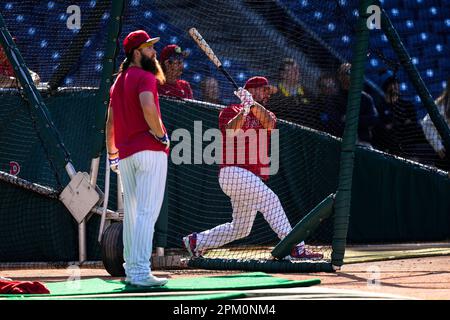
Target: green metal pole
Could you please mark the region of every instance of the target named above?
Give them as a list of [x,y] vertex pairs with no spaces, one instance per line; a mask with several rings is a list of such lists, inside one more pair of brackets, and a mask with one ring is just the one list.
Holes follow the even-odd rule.
[[332,214],[333,210],[334,198],[335,194],[331,194],[321,202],[302,219],[283,240],[281,240],[278,244],[272,251],[272,256],[279,259],[282,259],[291,253],[292,248],[300,242],[307,239],[308,236],[310,236],[323,220],[327,219]]
[[38,132],[48,152],[49,161],[55,166],[57,170],[65,169],[70,176],[77,174],[71,163],[70,155],[63,142],[52,120],[49,112],[44,102],[40,93],[34,84],[27,67],[5,24],[5,21],[0,13],[0,44],[4,47],[6,54],[14,69],[15,74],[22,87],[28,102],[32,116],[36,122]]
[[448,152],[450,149],[450,129],[443,118],[440,114],[436,105],[417,69],[413,63],[397,32],[385,11],[382,8],[381,15],[381,26],[385,34],[397,55],[408,76],[420,97],[422,102],[427,110],[439,134],[442,138],[445,148]]
[[350,211],[352,182],[355,152],[360,109],[361,95],[363,88],[365,67],[367,59],[367,54],[369,42],[369,30],[367,26],[367,20],[370,16],[367,12],[367,8],[373,4],[373,0],[361,0],[359,8],[359,16],[356,36],[353,49],[353,57],[351,73],[351,83],[348,97],[345,128],[341,148],[339,179],[335,202],[334,231],[332,243],[332,265],[338,268],[342,266],[345,253]]
[[107,43],[106,50],[102,66],[103,66],[100,86],[97,95],[97,106],[95,121],[93,128],[94,134],[92,152],[91,158],[99,158],[101,155],[103,150],[105,138],[105,128],[106,118],[109,101],[109,90],[112,84],[112,79],[115,66],[115,59],[118,52],[118,40],[121,28],[121,19],[124,11],[125,1],[123,0],[113,0],[112,4],[109,25],[108,23]]

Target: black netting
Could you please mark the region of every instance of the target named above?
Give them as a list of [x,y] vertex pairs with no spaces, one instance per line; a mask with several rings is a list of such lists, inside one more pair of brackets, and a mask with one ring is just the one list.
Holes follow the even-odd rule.
[[[70,153],[72,162],[78,171],[89,171],[96,102],[96,93],[100,84],[102,67],[106,43],[106,26],[109,19],[111,1],[77,1],[75,11],[69,7],[75,4],[69,1],[7,1],[1,3],[1,12],[7,28],[13,38],[47,108],[64,146]],[[19,188],[3,183],[1,196],[2,236],[1,260],[6,261],[73,260],[77,258],[77,240],[76,223],[62,204],[42,196],[33,197],[28,190],[21,193]],[[2,136],[0,147],[0,170],[26,180],[61,192],[70,180],[61,163],[56,164],[55,153],[63,152],[60,145],[51,145],[39,131],[35,112],[31,112],[33,106],[16,78],[13,68],[2,49],[1,60],[0,98],[2,102],[0,117]],[[99,247],[96,241],[99,220],[95,217],[89,222],[88,253],[89,259],[99,259]],[[70,17],[80,12],[80,25]],[[64,223],[57,232],[53,229],[62,219]],[[99,175],[99,184],[103,183],[103,169]],[[14,230],[16,240],[12,239],[8,230]],[[117,198],[112,193],[112,203]],[[46,245],[50,250],[45,252]],[[46,243],[39,240],[45,238]],[[22,200],[29,197],[29,201]]]
[[[69,1],[4,1],[1,5],[1,11],[7,27],[12,36],[15,37],[17,45],[29,69],[37,73],[43,86],[50,83],[54,89],[60,86],[77,87],[98,87],[100,83],[100,77],[105,47],[106,27],[109,19],[110,1],[79,1],[75,4]],[[73,15],[77,12],[69,8],[73,5],[78,6],[80,15],[79,26]]]

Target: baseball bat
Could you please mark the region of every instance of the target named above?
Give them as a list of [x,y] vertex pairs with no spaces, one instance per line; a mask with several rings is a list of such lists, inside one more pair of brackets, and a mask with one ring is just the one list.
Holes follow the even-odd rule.
[[225,76],[232,84],[236,89],[239,89],[239,87],[230,75],[223,67],[222,63],[214,53],[213,51],[208,44],[200,34],[196,28],[193,27],[188,30],[188,32],[193,39],[202,50],[207,56],[216,66]]

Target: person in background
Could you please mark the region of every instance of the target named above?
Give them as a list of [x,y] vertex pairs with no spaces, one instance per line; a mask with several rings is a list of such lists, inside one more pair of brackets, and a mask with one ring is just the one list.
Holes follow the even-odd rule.
[[416,108],[413,103],[400,95],[400,87],[397,75],[391,72],[387,72],[385,76],[381,87],[384,93],[384,99],[378,107],[381,116],[381,120],[378,125],[374,128],[374,147],[385,152],[433,166],[436,159],[436,156],[432,148],[426,139],[418,119]]
[[[12,65],[8,59],[5,51],[0,44],[0,87],[7,88],[15,88],[19,86],[19,82],[16,76]],[[40,79],[39,75],[35,72],[29,69],[30,74],[35,85],[37,85],[40,83]],[[16,39],[14,36],[13,39],[16,43]]]
[[220,98],[220,93],[219,84],[216,78],[212,77],[206,77],[201,83],[200,85],[202,97],[202,101],[203,101],[216,104],[223,104]]
[[[400,138],[399,134],[401,130],[401,124],[405,119],[405,114],[400,109],[398,104],[400,92],[399,91],[399,84],[396,75],[390,71],[385,71],[382,81],[382,88],[384,95],[383,100],[376,106],[380,116],[380,120],[373,130],[373,144],[376,149],[392,154],[400,155]],[[394,127],[394,115],[396,124]]]
[[316,129],[326,132],[337,137],[342,137],[345,125],[344,116],[339,107],[338,90],[338,85],[335,76],[331,74],[324,74],[318,78],[317,83],[318,93],[316,98],[313,103],[315,111],[315,121],[317,121]]
[[[358,132],[358,144],[367,146],[368,147],[372,147],[372,143],[373,135],[372,131],[379,121],[379,116],[372,97],[363,90],[361,93],[361,99]],[[345,116],[346,111],[348,96],[350,85],[351,63],[344,63],[340,65],[337,73],[337,77],[340,88],[339,91],[339,96],[340,104],[339,109]]]
[[184,59],[189,55],[187,51],[183,51],[178,45],[172,44],[164,47],[159,57],[159,60],[166,78],[166,83],[158,85],[158,93],[161,95],[175,97],[185,99],[193,99],[193,92],[188,81],[180,79],[184,69]]
[[272,112],[276,113],[278,118],[296,123],[302,123],[305,114],[303,106],[311,104],[311,100],[301,83],[302,75],[299,65],[293,58],[285,58],[281,63],[278,70],[277,80],[278,80],[277,86],[278,92],[272,96],[269,102],[268,107]]
[[[428,113],[421,121],[422,128],[427,140],[428,140],[439,157],[439,161],[435,164],[442,169],[449,170],[450,166],[450,159],[449,155],[448,150],[446,150],[443,144],[442,139],[432,121]],[[450,78],[448,78],[446,83],[446,87],[440,96],[436,100],[435,102],[442,117],[445,119],[446,123],[450,126],[450,99],[449,94]]]

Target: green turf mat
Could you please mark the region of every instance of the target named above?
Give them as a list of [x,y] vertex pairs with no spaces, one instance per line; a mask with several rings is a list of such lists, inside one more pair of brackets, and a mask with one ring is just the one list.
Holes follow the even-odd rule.
[[200,294],[184,294],[162,295],[147,295],[145,296],[141,295],[139,296],[131,294],[120,294],[120,296],[116,295],[112,296],[108,294],[99,295],[79,296],[54,296],[50,295],[40,296],[27,296],[29,297],[18,296],[8,297],[8,300],[21,300],[25,299],[30,300],[223,300],[243,298],[247,297],[246,293],[240,292],[234,292],[232,293],[222,293]]
[[44,283],[51,293],[50,295],[0,295],[0,297],[10,297],[19,296],[23,297],[44,296],[59,296],[82,295],[105,294],[139,292],[152,292],[214,290],[244,290],[274,288],[291,287],[302,287],[320,284],[320,279],[313,279],[297,281],[274,277],[262,272],[256,272],[231,275],[204,277],[197,277],[170,279],[164,287],[143,288],[127,285],[121,281],[113,280],[103,280],[98,278],[70,281]]
[[450,255],[450,248],[429,248],[419,249],[397,250],[382,250],[373,248],[375,249],[346,249],[344,264],[360,263],[369,262],[388,260],[426,257]]

